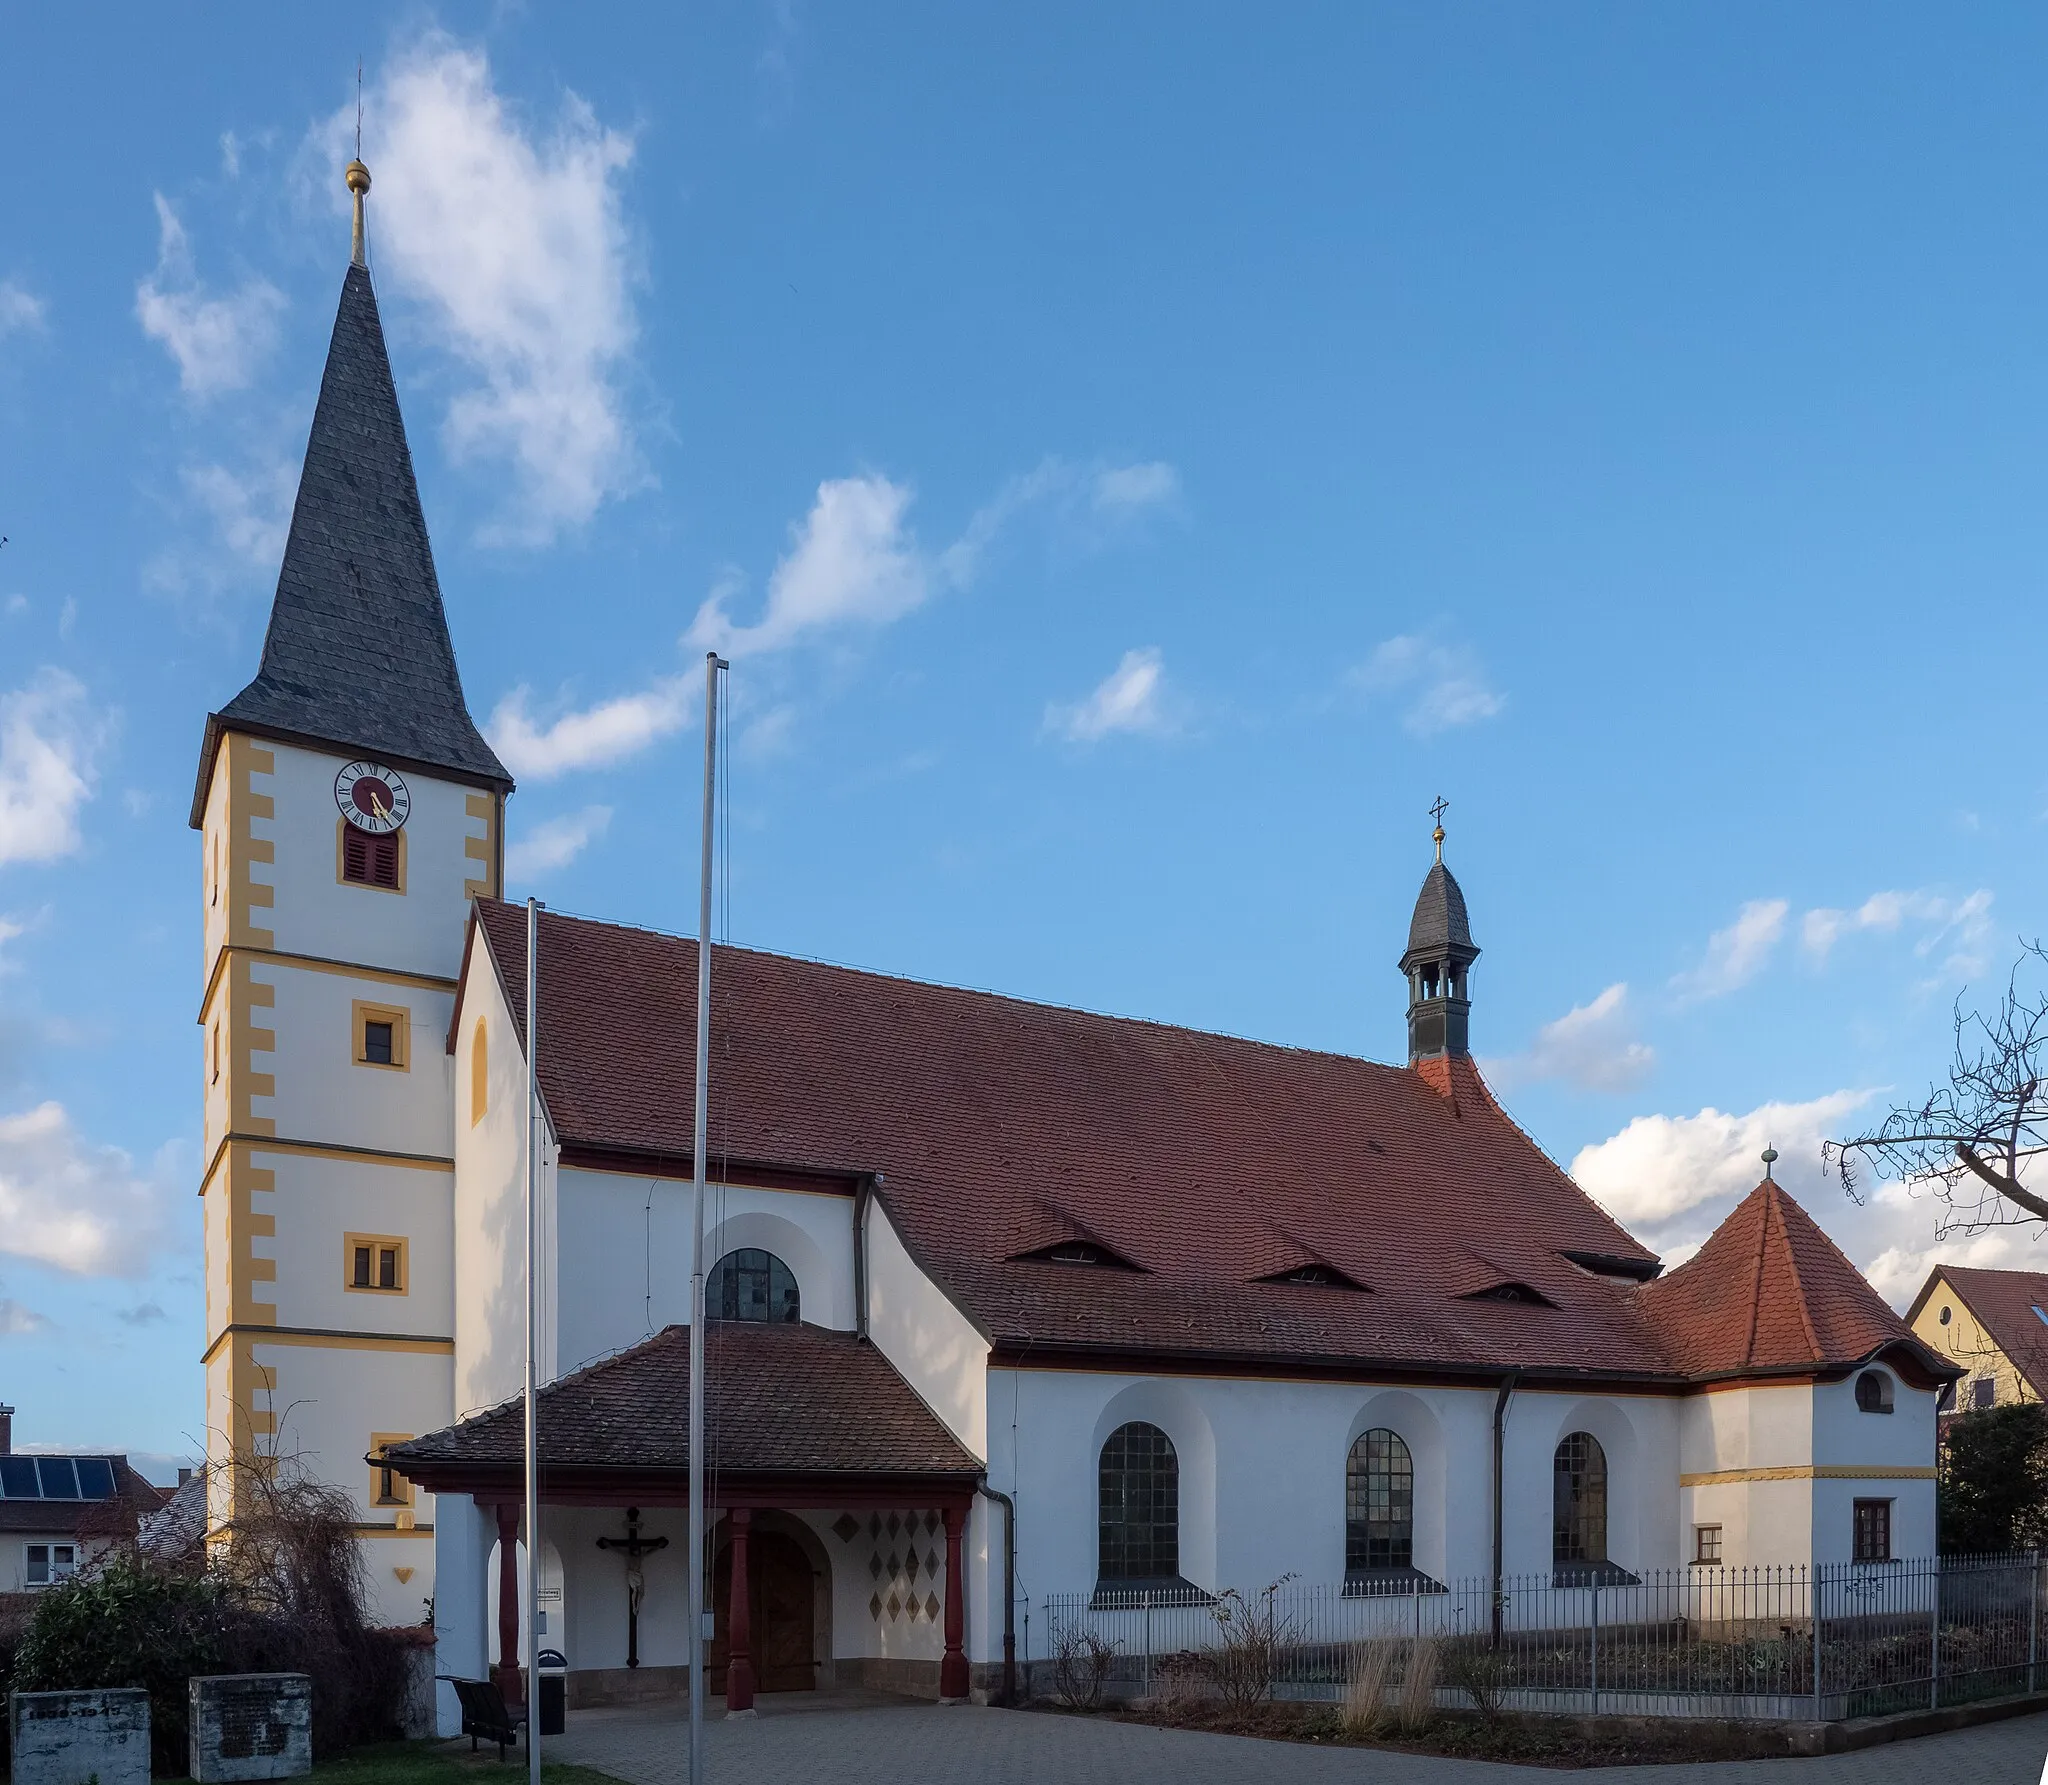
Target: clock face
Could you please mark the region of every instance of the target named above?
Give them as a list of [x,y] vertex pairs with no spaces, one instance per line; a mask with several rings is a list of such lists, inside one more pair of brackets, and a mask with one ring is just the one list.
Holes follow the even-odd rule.
[[409,814],[410,796],[405,784],[396,771],[365,759],[347,764],[336,777],[334,788],[336,804],[345,820],[356,829],[375,834],[391,834],[403,826]]

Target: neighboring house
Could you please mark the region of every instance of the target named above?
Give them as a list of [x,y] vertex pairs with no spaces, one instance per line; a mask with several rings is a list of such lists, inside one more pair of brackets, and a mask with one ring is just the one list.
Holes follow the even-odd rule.
[[[1541,1575],[1573,1588],[1688,1564],[1873,1564],[1934,1551],[1935,1401],[1956,1370],[1905,1326],[1769,1175],[1671,1276],[1501,1110],[1470,1055],[1474,936],[1439,833],[1398,963],[1408,1040],[1402,1065],[1082,1012],[727,946],[714,951],[706,1346],[715,1662],[767,1688],[864,1683],[958,1695],[992,1677],[1024,1593],[1200,1595],[1296,1575],[1348,1596],[1410,1596],[1454,1579]],[[684,1593],[695,943],[551,912],[539,918],[538,1124],[527,1120],[526,914],[500,899],[506,775],[466,709],[368,271],[360,251],[347,271],[258,676],[208,721],[191,820],[203,834],[209,1534],[234,1518],[239,1465],[282,1453],[351,1495],[384,1621],[410,1624],[430,1597],[443,1675],[512,1666],[519,1578],[526,1156],[539,1128],[543,1520],[538,1598],[579,1700],[675,1685],[692,1616]]]
[[1957,1412],[2048,1398],[2048,1273],[1936,1265],[1907,1312],[1907,1322],[1922,1341],[1951,1360],[1965,1374],[1951,1403]]
[[112,1543],[134,1536],[142,1520],[162,1508],[166,1495],[130,1467],[125,1456],[115,1454],[67,1455],[16,1453],[12,1447],[12,1407],[0,1407],[0,1594],[35,1592],[70,1578],[81,1565]]

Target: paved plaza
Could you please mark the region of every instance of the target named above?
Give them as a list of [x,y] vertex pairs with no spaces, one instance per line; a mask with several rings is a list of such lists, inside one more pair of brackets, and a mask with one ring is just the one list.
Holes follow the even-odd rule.
[[[762,1699],[764,1715],[735,1723],[714,1720],[707,1735],[713,1780],[799,1780],[818,1785],[1074,1785],[1498,1785],[1559,1779],[1559,1770],[1247,1739],[1037,1713],[929,1705],[846,1694],[806,1694]],[[1600,1785],[1758,1785],[2040,1785],[2048,1742],[2048,1713],[1824,1758],[1589,1769]],[[543,1744],[545,1758],[588,1764],[632,1785],[684,1785],[686,1728],[671,1705],[575,1714],[568,1735]]]

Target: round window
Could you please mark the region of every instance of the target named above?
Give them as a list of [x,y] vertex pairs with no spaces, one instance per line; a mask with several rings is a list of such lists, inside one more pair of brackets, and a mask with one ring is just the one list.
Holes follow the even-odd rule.
[[1952,1308],[1944,1305],[1939,1312],[1939,1323],[1945,1326],[1951,1323],[1952,1315]]

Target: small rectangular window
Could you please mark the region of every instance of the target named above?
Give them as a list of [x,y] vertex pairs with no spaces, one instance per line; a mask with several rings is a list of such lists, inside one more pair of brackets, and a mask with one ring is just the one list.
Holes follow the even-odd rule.
[[403,1294],[407,1292],[408,1244],[404,1237],[367,1234],[344,1235],[345,1255],[344,1284],[348,1290],[376,1294]]
[[77,1569],[77,1550],[74,1544],[31,1543],[25,1546],[25,1583],[30,1587],[42,1587],[56,1584],[73,1576]]
[[405,1441],[411,1434],[393,1433],[377,1433],[372,1435],[370,1454],[372,1458],[371,1475],[371,1501],[374,1506],[401,1508],[413,1505],[413,1487],[399,1470],[383,1458],[388,1447]]
[[50,1546],[46,1544],[28,1544],[26,1548],[25,1580],[29,1587],[50,1585]]
[[1723,1559],[1722,1543],[1723,1529],[1720,1524],[1701,1524],[1695,1526],[1695,1553],[1693,1559],[1695,1565],[1720,1565]]
[[1995,1404],[1997,1386],[1995,1377],[1986,1376],[1974,1379],[1970,1384],[1972,1408],[1978,1410],[1989,1408]]
[[1859,1563],[1885,1562],[1892,1559],[1890,1519],[1892,1503],[1889,1499],[1858,1499],[1853,1504],[1853,1560]]
[[406,1007],[382,1005],[355,999],[352,1004],[353,1058],[357,1064],[399,1071],[409,1070],[410,1062],[410,1012]]

